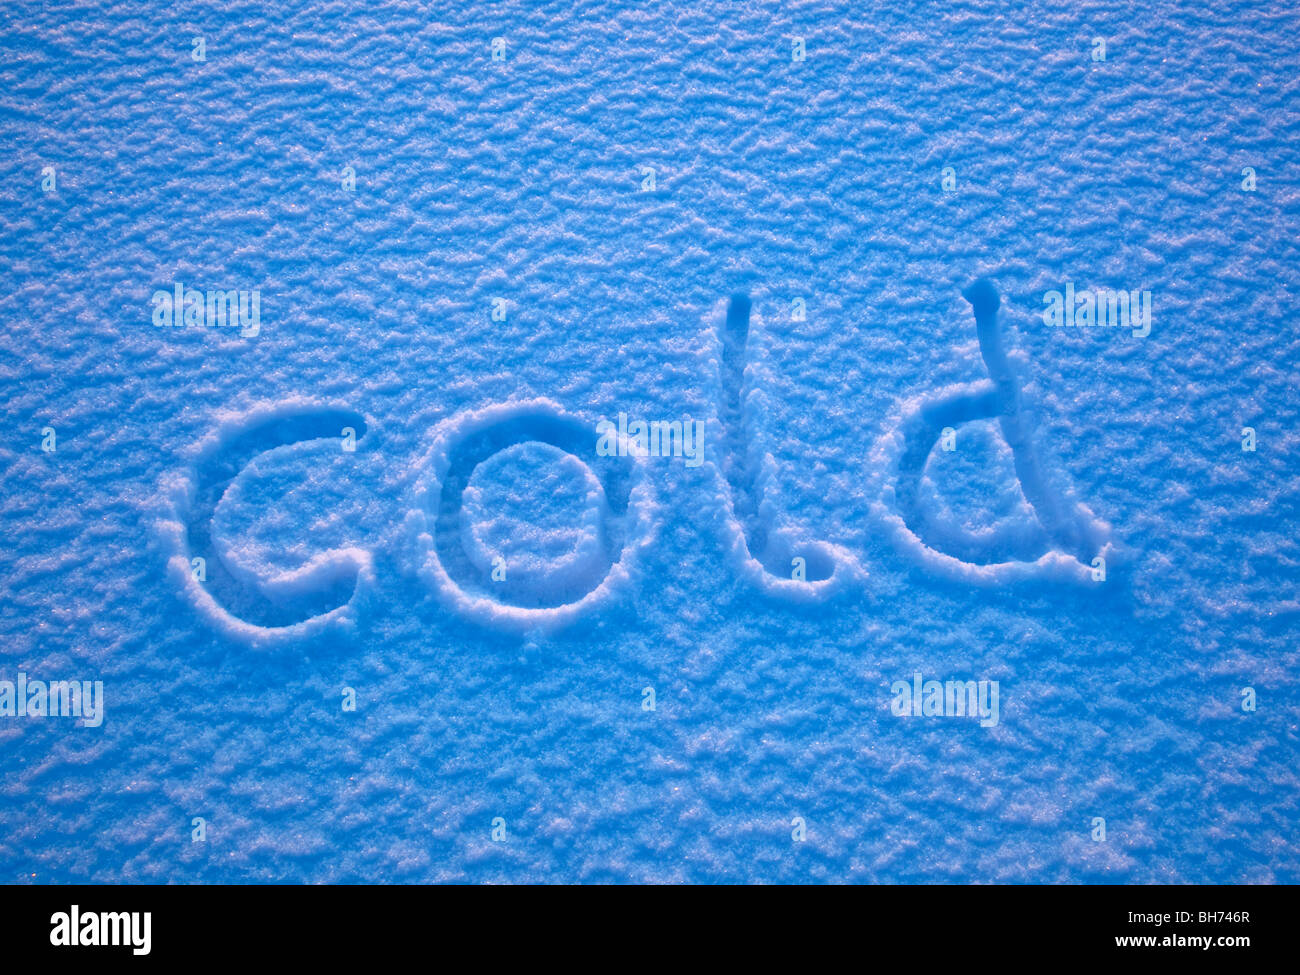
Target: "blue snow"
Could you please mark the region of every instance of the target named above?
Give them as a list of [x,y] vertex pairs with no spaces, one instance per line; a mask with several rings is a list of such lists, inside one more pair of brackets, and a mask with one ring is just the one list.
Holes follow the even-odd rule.
[[[1300,881],[1300,332],[1293,321],[1300,292],[1300,10],[1286,3],[1178,1],[1147,10],[1120,3],[547,2],[270,4],[90,3],[73,8],[24,0],[0,18],[0,883],[1294,883]],[[998,682],[999,718],[897,713],[897,686],[919,680]],[[1150,293],[1151,327],[1049,324],[1047,294]],[[103,681],[103,722],[40,714],[28,682]],[[704,463],[690,465],[681,438],[700,421]],[[631,423],[602,445],[597,423]]]

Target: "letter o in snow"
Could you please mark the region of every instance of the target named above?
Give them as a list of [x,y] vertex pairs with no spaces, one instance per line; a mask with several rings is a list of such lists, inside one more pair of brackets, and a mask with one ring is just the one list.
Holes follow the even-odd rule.
[[[598,456],[592,425],[578,420],[547,399],[498,405],[478,412],[458,414],[439,426],[424,465],[407,525],[413,530],[420,575],[449,609],[490,627],[528,632],[554,629],[570,623],[606,599],[626,582],[639,552],[650,537],[655,507],[642,457]],[[477,467],[503,450],[530,442],[546,444],[572,456],[587,468],[603,493],[601,533],[605,543],[602,563],[586,565],[580,581],[518,578],[508,572],[504,581],[492,581],[470,555],[464,534],[465,492]]]

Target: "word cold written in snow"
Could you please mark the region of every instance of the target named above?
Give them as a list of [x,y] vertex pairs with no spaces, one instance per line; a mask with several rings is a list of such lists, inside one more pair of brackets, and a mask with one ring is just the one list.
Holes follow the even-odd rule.
[[103,681],[89,681],[63,680],[46,682],[38,680],[29,681],[25,672],[19,672],[16,681],[0,680],[0,717],[80,717],[85,727],[98,727],[104,720],[104,698]]
[[75,903],[67,913],[57,912],[51,916],[50,944],[59,947],[97,946],[124,946],[132,948],[132,953],[139,956],[148,955],[151,949],[151,912],[89,912],[82,914]]
[[893,715],[903,717],[979,717],[981,727],[995,727],[1000,720],[999,701],[999,681],[949,680],[943,682],[936,680],[923,680],[921,672],[915,672],[912,683],[903,680],[895,681],[890,689],[893,696],[891,707]]
[[176,282],[171,292],[160,290],[155,292],[152,298],[152,323],[159,327],[194,327],[239,328],[242,337],[256,337],[260,332],[260,291],[212,290],[204,292]]
[[1104,289],[1076,291],[1073,282],[1066,282],[1064,293],[1053,290],[1044,293],[1043,322],[1050,327],[1123,327],[1132,329],[1132,335],[1145,338],[1151,331],[1153,310],[1151,291],[1131,291]]
[[699,467],[703,461],[704,422],[687,419],[683,421],[628,421],[627,414],[619,412],[617,425],[606,419],[598,420],[595,429],[598,436],[597,451],[598,456],[684,457],[686,467]]

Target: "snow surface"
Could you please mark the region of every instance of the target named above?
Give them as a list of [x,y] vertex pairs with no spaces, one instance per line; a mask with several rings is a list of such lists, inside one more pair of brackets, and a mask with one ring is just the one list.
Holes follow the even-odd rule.
[[[0,882],[1300,882],[1300,688],[1297,684],[1300,298],[1300,11],[1287,2],[1059,3],[353,3],[326,4],[7,4],[0,13],[0,391],[0,678],[104,680],[108,716],[97,729],[63,718],[0,717]],[[1045,326],[1042,295],[1066,284],[1152,291],[1152,333]],[[895,717],[889,688],[915,674],[1001,682],[1001,721]],[[594,423],[621,413],[645,420],[704,420],[706,461],[597,455]],[[261,331],[154,326],[151,296],[174,286],[261,291]],[[957,451],[933,446],[951,424]]]

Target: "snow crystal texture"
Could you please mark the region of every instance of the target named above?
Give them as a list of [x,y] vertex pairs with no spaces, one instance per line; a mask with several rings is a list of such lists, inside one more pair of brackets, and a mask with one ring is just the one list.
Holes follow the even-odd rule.
[[[850,4],[829,2],[135,3],[26,3],[0,12],[0,471],[0,680],[103,680],[105,721],[0,714],[0,880],[7,883],[516,882],[1300,882],[1300,598],[1300,335],[1288,310],[1300,296],[1300,10],[1288,2]],[[1043,295],[1066,286],[1150,291],[1152,330],[1048,326]],[[923,678],[998,681],[1000,721],[894,714],[893,686]],[[156,295],[176,286],[259,293],[259,329],[155,325]],[[704,461],[597,449],[596,422],[700,421]]]

